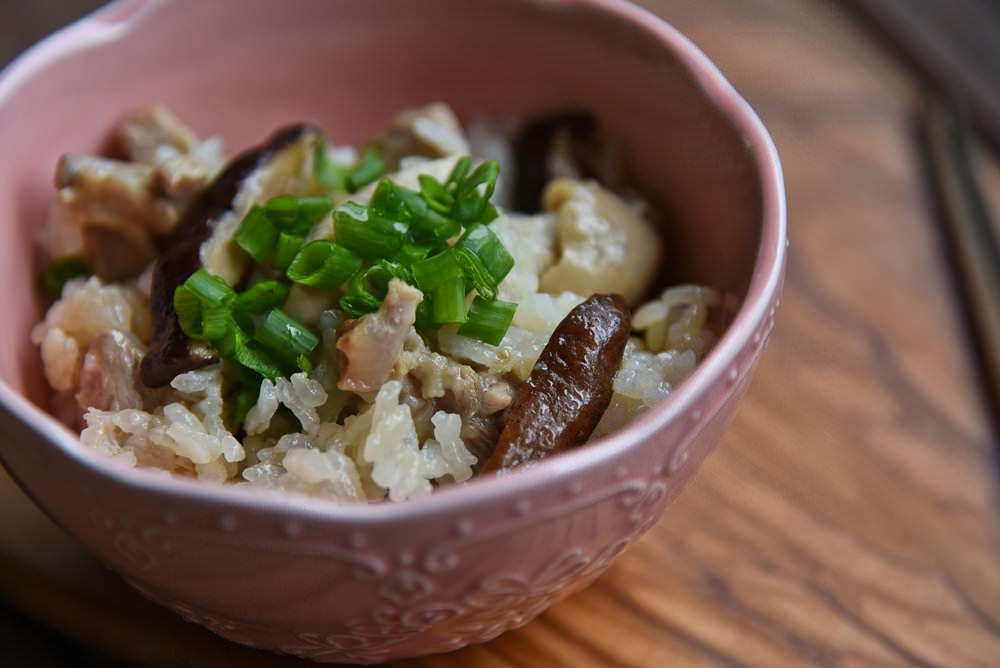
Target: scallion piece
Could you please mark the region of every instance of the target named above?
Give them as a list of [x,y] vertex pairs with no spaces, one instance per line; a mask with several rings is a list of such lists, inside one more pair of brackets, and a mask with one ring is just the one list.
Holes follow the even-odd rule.
[[319,141],[314,150],[314,165],[313,172],[314,178],[328,191],[347,191],[347,178],[351,170],[351,166],[335,162],[330,158],[325,141]]
[[231,316],[228,304],[219,303],[215,304],[208,303],[199,296],[189,285],[190,280],[174,290],[174,307],[181,329],[189,338],[207,341],[215,341],[223,338],[228,332],[231,325]]
[[312,371],[313,367],[312,363],[310,359],[307,355],[302,354],[296,357],[296,365],[302,372],[309,373]]
[[406,267],[412,267],[414,264],[423,260],[429,255],[431,248],[427,246],[404,241],[399,250],[392,256],[392,260]]
[[92,275],[92,270],[83,258],[77,257],[63,257],[53,261],[39,276],[39,286],[44,293],[52,297],[59,297],[65,284],[74,278]]
[[358,317],[377,311],[381,303],[380,301],[367,294],[356,294],[352,293],[343,296],[339,302],[340,307],[344,312],[353,317]]
[[517,305],[513,303],[499,300],[488,301],[478,296],[473,302],[469,309],[466,322],[459,328],[458,333],[463,336],[480,340],[495,346],[500,344],[509,327],[515,313]]
[[456,246],[474,253],[479,259],[492,276],[497,286],[504,279],[516,263],[513,258],[493,231],[484,225],[480,224],[474,224],[468,227]]
[[232,432],[236,432],[241,426],[245,420],[247,414],[256,402],[259,394],[259,382],[257,387],[250,386],[242,388],[233,394],[229,403],[229,423]]
[[434,290],[432,294],[432,318],[436,324],[460,324],[466,322],[466,315],[465,302],[466,292],[464,278],[460,277],[441,282]]
[[201,338],[202,307],[200,299],[186,286],[182,284],[175,289],[173,297],[173,306],[182,330],[189,338]]
[[428,335],[432,333],[436,330],[437,326],[433,318],[432,295],[424,293],[424,298],[418,305],[416,311],[416,327],[421,334]]
[[418,180],[422,194],[428,205],[443,214],[447,214],[454,203],[454,196],[438,181],[433,176],[426,174],[419,174]]
[[254,339],[270,350],[280,355],[289,355],[293,357],[310,353],[318,344],[319,338],[303,325],[277,308],[271,310],[261,323],[254,335]]
[[248,290],[238,294],[233,304],[233,311],[241,313],[262,314],[273,308],[281,307],[288,297],[289,289],[287,285],[275,280],[265,280],[251,286]]
[[456,194],[460,197],[470,192],[478,191],[478,186],[485,184],[485,188],[480,196],[485,200],[489,200],[493,195],[499,174],[499,164],[495,161],[487,161],[482,163],[466,178],[462,182],[458,188]]
[[432,208],[428,208],[425,214],[421,219],[414,221],[410,229],[412,235],[419,243],[431,245],[435,247],[442,247],[453,237],[462,230],[460,222],[447,217]]
[[352,202],[348,202],[337,209],[334,217],[335,227],[335,236],[337,243],[365,258],[372,259],[381,258],[390,256],[400,248],[403,242],[406,229],[404,224],[388,220],[377,215],[364,207]]
[[334,205],[329,198],[321,196],[302,196],[282,195],[271,199],[262,207],[271,220],[283,231],[296,236],[304,236],[308,234],[313,225],[330,212]]
[[485,212],[488,202],[476,190],[471,190],[459,196],[451,210],[451,214],[458,220],[465,224],[470,224],[479,220]]
[[387,292],[389,282],[394,278],[413,284],[413,278],[409,271],[400,264],[387,260],[380,260],[369,267],[356,273],[348,282],[347,293],[340,301],[341,308],[350,314],[355,316],[375,311],[378,309]]
[[279,231],[262,207],[254,206],[244,218],[234,238],[238,246],[248,253],[257,262],[263,262],[271,255],[277,243]]
[[254,342],[249,340],[245,332],[238,327],[230,329],[230,335],[217,344],[221,353],[225,356],[233,359],[243,366],[269,379],[273,380],[285,374],[279,363],[271,357],[269,353],[259,348]]
[[213,275],[203,269],[199,269],[186,279],[184,285],[201,301],[204,306],[228,306],[235,297],[235,292],[222,278]]
[[352,275],[361,268],[362,259],[343,246],[326,240],[315,240],[302,247],[289,266],[286,273],[289,279],[304,285],[328,289],[334,289],[340,286]]
[[391,220],[406,223],[411,223],[422,218],[426,215],[427,203],[419,193],[397,184],[390,179],[384,178],[380,182],[372,196],[369,207],[380,216]]
[[498,218],[499,214],[494,204],[488,202],[481,215],[476,222],[483,225],[488,225]]
[[491,301],[495,299],[498,285],[491,273],[479,257],[467,249],[455,246],[452,250],[458,263],[471,285],[482,298]]
[[298,197],[291,195],[280,195],[272,198],[266,202],[263,208],[267,213],[271,214],[279,219],[290,220],[294,220],[299,211]]
[[375,150],[370,148],[364,154],[360,162],[355,165],[347,177],[346,183],[348,192],[353,193],[382,176],[385,169],[384,164]]
[[431,293],[442,283],[463,277],[464,273],[452,249],[447,249],[440,253],[413,264],[411,268],[411,272],[418,288],[426,294]]
[[467,156],[462,156],[456,163],[448,177],[445,186],[450,192],[454,192],[465,177],[471,167],[471,159]]
[[289,266],[298,253],[304,243],[304,237],[285,232],[281,232],[279,235],[274,257],[272,264],[275,269],[282,272],[286,271]]

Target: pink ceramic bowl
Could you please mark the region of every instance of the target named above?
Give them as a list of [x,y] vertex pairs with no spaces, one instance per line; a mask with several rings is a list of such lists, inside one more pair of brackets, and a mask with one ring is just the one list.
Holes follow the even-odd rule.
[[[172,2],[135,0],[117,3],[42,42],[11,65],[0,79],[0,270],[5,327],[0,332],[0,452],[8,469],[46,512],[147,596],[232,641],[330,662],[373,662],[452,649],[487,640],[527,622],[559,599],[589,584],[656,520],[716,444],[749,380],[772,327],[783,275],[786,235],[782,177],[774,147],[759,120],[711,63],[684,36],[642,9],[616,0],[338,0]],[[61,151],[92,151],[122,112],[150,101],[164,101],[205,135],[220,132],[231,149],[250,145],[290,119],[313,119],[334,130],[337,141],[362,139],[404,106],[446,99],[466,118],[486,113],[529,115],[572,107],[591,108],[622,143],[640,185],[669,208],[669,276],[714,285],[740,297],[742,306],[719,343],[698,370],[669,398],[621,433],[502,479],[485,478],[414,501],[357,507],[262,494],[114,467],[89,451],[46,413],[46,391],[29,331],[42,312],[33,288],[32,237],[44,222],[53,166]]]

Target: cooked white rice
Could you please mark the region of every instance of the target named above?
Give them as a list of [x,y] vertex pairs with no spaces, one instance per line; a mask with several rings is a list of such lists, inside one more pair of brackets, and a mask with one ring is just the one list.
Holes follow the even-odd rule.
[[[463,482],[472,476],[477,460],[466,441],[478,432],[470,414],[444,409],[475,404],[483,415],[492,415],[510,403],[512,393],[528,376],[558,323],[587,296],[565,288],[577,285],[624,292],[612,279],[621,276],[635,294],[635,273],[652,275],[646,249],[641,257],[629,257],[631,231],[615,229],[588,202],[621,212],[628,207],[614,196],[589,185],[572,210],[531,216],[504,214],[491,225],[517,263],[498,290],[501,298],[519,303],[512,326],[498,347],[458,335],[455,328],[441,328],[435,352],[413,330],[396,362],[394,377],[369,398],[337,390],[336,329],[344,317],[310,291],[296,287],[286,308],[320,331],[322,339],[314,371],[261,382],[257,399],[245,418],[242,444],[224,425],[227,380],[220,364],[176,376],[167,390],[140,390],[142,405],[110,411],[84,406],[68,419],[82,426],[81,442],[126,465],[158,469],[174,474],[253,487],[297,492],[350,502],[398,500],[429,493],[437,485]],[[593,437],[613,432],[668,395],[689,374],[715,342],[708,320],[710,310],[719,306],[720,294],[701,286],[677,286],[635,310],[632,338],[614,382],[613,401]],[[130,283],[106,285],[96,278],[71,280],[31,336],[40,349],[47,380],[56,393],[53,406],[72,406],[81,392],[81,370],[101,336],[114,331],[126,333],[143,354],[150,338],[148,305],[149,271]],[[404,160],[405,178],[412,182],[423,168],[446,176],[455,158]],[[507,144],[480,128],[472,141],[510,163]],[[560,257],[570,232],[576,258],[595,256],[603,265],[600,272]],[[598,253],[602,237],[615,238],[616,254]],[[138,372],[135,365],[114,368],[126,383]],[[318,237],[333,234],[327,220],[313,231]],[[630,209],[630,226],[648,225]],[[541,292],[545,277],[559,289]]]

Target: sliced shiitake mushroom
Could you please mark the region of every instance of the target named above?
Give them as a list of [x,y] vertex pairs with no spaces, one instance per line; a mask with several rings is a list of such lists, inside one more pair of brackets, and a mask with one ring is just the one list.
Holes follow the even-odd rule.
[[173,304],[174,290],[201,266],[233,284],[238,283],[247,267],[246,259],[235,245],[233,238],[243,214],[254,203],[293,189],[296,181],[302,178],[303,169],[321,132],[313,126],[301,124],[279,130],[260,146],[249,150],[233,159],[211,185],[193,203],[168,239],[165,250],[157,260],[154,271],[150,302],[153,337],[150,349],[142,361],[141,374],[143,383],[150,387],[165,386],[177,375],[204,366],[215,358],[202,346],[190,345],[179,324]]

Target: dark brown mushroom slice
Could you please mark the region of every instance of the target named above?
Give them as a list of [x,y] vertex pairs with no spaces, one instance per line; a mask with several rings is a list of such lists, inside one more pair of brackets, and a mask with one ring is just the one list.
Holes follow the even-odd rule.
[[300,124],[278,130],[262,145],[249,150],[234,158],[207,189],[197,197],[169,237],[154,269],[150,303],[153,337],[149,351],[141,363],[141,379],[147,387],[160,387],[168,384],[176,375],[202,367],[214,361],[214,357],[206,354],[203,347],[191,346],[180,327],[173,305],[174,290],[200,267],[200,247],[212,235],[214,222],[231,210],[244,182],[259,170],[264,168],[285,149],[292,146],[309,134],[319,134],[312,125]]
[[526,213],[536,213],[541,210],[543,190],[551,180],[558,177],[591,178],[614,190],[621,185],[615,157],[611,146],[600,139],[598,121],[592,113],[585,111],[568,111],[538,118],[522,127],[513,141],[515,164],[513,199],[513,210]]
[[540,460],[554,453],[577,446],[587,441],[610,403],[614,377],[620,367],[630,330],[630,312],[622,295],[599,295],[592,296],[573,309],[556,328],[525,383],[519,387],[505,418],[505,423],[494,451],[484,467],[484,472],[504,471]]

